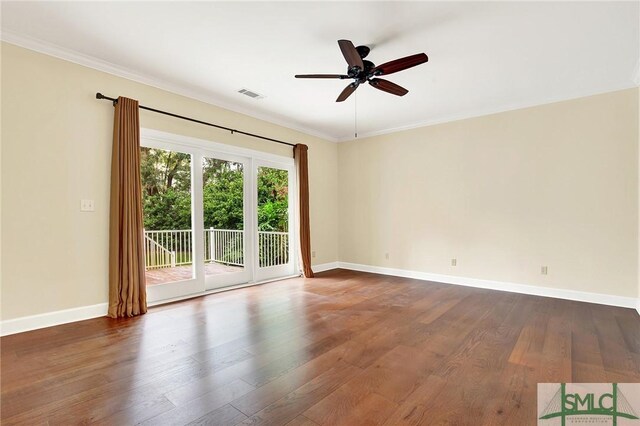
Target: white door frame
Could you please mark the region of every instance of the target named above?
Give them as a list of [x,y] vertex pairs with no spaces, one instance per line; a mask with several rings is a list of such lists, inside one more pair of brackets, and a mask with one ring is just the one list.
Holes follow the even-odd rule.
[[[203,151],[199,158],[199,162],[202,167],[202,158],[213,158],[225,161],[239,163],[243,165],[243,227],[244,233],[243,244],[244,266],[242,271],[209,276],[205,276],[204,259],[204,250],[199,250],[199,255],[202,256],[198,263],[205,281],[205,290],[211,290],[226,287],[233,285],[248,283],[253,281],[252,265],[253,263],[252,251],[250,249],[253,239],[253,233],[246,231],[252,229],[253,205],[251,202],[251,189],[253,161],[250,157],[244,157],[227,154],[209,150]],[[203,225],[202,236],[204,233],[203,184],[200,187],[200,196],[202,197],[199,202],[202,208],[202,215],[198,220]],[[202,243],[199,247],[204,247],[204,240]]]
[[[253,245],[254,251],[254,268],[256,281],[262,281],[279,277],[290,276],[294,275],[298,270],[297,244],[298,238],[294,238],[294,233],[297,233],[297,225],[294,210],[295,203],[297,200],[294,195],[297,194],[296,187],[295,169],[294,164],[286,164],[265,160],[254,160],[253,172],[256,176],[253,187],[254,192],[252,205],[257,206],[258,199],[257,188],[257,172],[259,167],[266,167],[288,171],[288,242],[289,252],[288,256],[289,260],[288,264],[266,267],[259,267],[259,248],[257,242]],[[255,230],[253,234],[257,236],[258,227],[257,212],[257,208],[254,214],[255,225],[254,226]]]
[[[276,155],[263,152],[160,131],[151,129],[141,128],[141,146],[191,154],[192,219],[194,272],[195,278],[183,281],[147,286],[147,299],[151,303],[204,293],[207,291],[243,283],[255,283],[274,278],[294,275],[299,272],[297,250],[297,220],[293,207],[297,204],[296,178],[293,158]],[[243,164],[244,180],[244,224],[245,234],[244,243],[245,269],[242,273],[232,274],[228,278],[204,277],[204,221],[202,163],[203,157],[207,157],[236,162]],[[259,268],[258,263],[257,230],[257,169],[260,165],[287,170],[289,178],[289,264],[268,268]]]

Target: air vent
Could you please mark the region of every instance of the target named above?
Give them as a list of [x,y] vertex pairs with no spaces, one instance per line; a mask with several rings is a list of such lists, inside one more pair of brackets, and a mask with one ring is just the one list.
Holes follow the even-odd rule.
[[246,89],[243,88],[243,89],[238,90],[238,93],[240,93],[249,97],[253,99],[261,99],[265,97],[253,91]]

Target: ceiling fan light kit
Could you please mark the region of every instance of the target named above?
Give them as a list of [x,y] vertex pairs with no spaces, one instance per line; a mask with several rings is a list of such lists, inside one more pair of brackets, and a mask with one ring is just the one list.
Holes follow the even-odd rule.
[[339,47],[348,65],[347,74],[315,74],[295,75],[296,78],[352,79],[353,80],[340,94],[335,102],[342,102],[348,98],[360,85],[368,82],[371,86],[379,90],[398,96],[403,96],[408,93],[408,90],[390,81],[378,78],[380,76],[387,75],[407,69],[427,62],[428,58],[425,53],[421,53],[394,60],[377,66],[372,62],[364,59],[370,52],[370,48],[366,46],[361,46],[355,47],[350,40],[338,40]]

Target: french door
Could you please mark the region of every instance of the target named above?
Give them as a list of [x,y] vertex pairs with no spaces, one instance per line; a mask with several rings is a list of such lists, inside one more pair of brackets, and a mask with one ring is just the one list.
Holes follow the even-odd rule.
[[141,170],[145,232],[145,262],[148,300],[152,303],[201,293],[222,288],[294,275],[298,269],[294,233],[295,178],[292,159],[175,135],[143,129],[141,133]]
[[289,191],[283,192],[282,188],[290,188],[294,187],[293,176],[293,167],[267,161],[256,160],[254,164],[255,182],[255,203],[257,207],[256,234],[258,244],[254,244],[255,270],[255,278],[260,281],[294,274],[294,257],[291,253],[296,253],[294,245],[296,241],[293,237],[292,226],[293,210]]

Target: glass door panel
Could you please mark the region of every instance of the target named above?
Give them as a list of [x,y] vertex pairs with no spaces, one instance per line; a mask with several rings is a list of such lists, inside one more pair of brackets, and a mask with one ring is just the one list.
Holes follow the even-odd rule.
[[[160,287],[165,287],[158,293],[174,295],[188,294],[194,292],[193,283],[195,279],[194,266],[194,251],[192,206],[193,202],[192,179],[193,175],[191,154],[156,148],[141,147],[140,151],[144,233],[144,253],[146,284],[148,289]],[[150,293],[155,294],[153,289]]]
[[243,162],[210,157],[202,157],[204,238],[204,271],[207,290],[229,285],[244,283],[249,281],[249,273],[247,272],[245,250],[246,245],[245,230],[245,167]]
[[257,240],[258,264],[257,279],[267,279],[282,276],[292,275],[294,271],[291,253],[292,253],[290,228],[291,218],[291,207],[289,203],[291,186],[291,170],[263,165],[258,165],[256,178],[257,192]]

